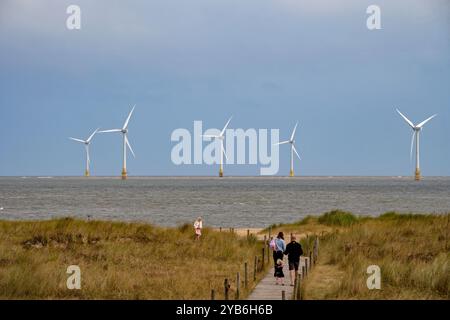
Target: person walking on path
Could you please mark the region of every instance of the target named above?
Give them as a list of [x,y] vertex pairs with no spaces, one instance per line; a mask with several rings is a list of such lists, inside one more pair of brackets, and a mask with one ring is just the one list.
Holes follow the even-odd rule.
[[198,240],[200,239],[202,227],[202,218],[200,217],[198,217],[196,221],[194,223],[195,234],[196,238],[194,239]]
[[286,245],[284,240],[284,236],[283,232],[279,232],[277,238],[273,239],[271,242],[270,246],[273,251],[273,255],[274,265],[275,267],[277,264],[278,259],[284,260],[283,259],[283,254],[286,249]]
[[303,251],[301,246],[302,245],[297,242],[296,243],[296,238],[293,234],[291,237],[291,241],[286,247],[284,254],[289,256],[288,257],[290,276],[291,287],[292,286],[294,286],[296,272],[297,274],[298,272],[300,260],[300,256],[303,255]]
[[283,268],[284,264],[282,260],[278,258],[277,262],[274,267],[274,275],[276,279],[276,285],[280,284],[284,286],[284,277]]

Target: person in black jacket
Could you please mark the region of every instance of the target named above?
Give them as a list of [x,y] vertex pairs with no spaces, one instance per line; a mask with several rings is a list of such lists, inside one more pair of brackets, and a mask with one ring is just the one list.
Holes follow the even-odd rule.
[[294,286],[295,276],[295,275],[298,271],[300,260],[300,256],[303,255],[303,251],[301,246],[300,244],[296,242],[296,237],[292,234],[291,241],[286,247],[286,249],[284,252],[285,255],[288,255],[289,268],[290,272],[290,276],[291,286]]

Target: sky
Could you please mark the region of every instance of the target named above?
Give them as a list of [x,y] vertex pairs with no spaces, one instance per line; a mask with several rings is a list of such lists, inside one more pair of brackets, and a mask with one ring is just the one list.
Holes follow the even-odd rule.
[[[450,176],[450,2],[445,0],[347,0],[343,1],[269,0],[204,0],[98,1],[1,0],[0,8],[0,176],[71,176],[84,174],[85,149],[67,137],[85,138],[96,128],[111,129],[122,125],[132,105],[137,105],[129,126],[129,138],[137,158],[128,157],[129,175],[217,175],[217,165],[175,165],[171,160],[171,133],[180,127],[193,131],[193,121],[202,120],[204,128],[221,128],[232,114],[231,128],[280,129],[280,139],[288,138],[295,122],[300,121],[295,140],[303,161],[295,161],[296,174],[312,176],[347,175],[378,176],[412,175],[414,169],[410,157],[411,130],[395,111],[397,107],[416,124],[436,112],[438,116],[426,125],[421,136],[421,169],[425,176]],[[119,175],[121,170],[121,143],[119,135],[104,134],[95,136],[91,146],[91,175]],[[72,4],[81,7],[81,30],[70,30],[66,27],[67,7]],[[381,7],[381,30],[369,30],[366,25],[368,6],[373,4]],[[229,165],[224,167],[226,175],[259,175],[260,165]],[[289,173],[289,148],[280,146],[280,176]]]

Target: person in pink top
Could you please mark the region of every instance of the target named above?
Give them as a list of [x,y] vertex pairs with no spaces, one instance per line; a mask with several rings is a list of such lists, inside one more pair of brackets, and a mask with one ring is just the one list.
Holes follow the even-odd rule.
[[200,239],[202,227],[202,218],[200,217],[199,216],[195,222],[194,221],[194,226],[196,238],[194,239],[198,240]]

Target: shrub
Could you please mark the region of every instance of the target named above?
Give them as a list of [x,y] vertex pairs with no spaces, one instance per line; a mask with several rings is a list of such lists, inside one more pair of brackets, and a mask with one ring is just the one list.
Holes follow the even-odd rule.
[[358,218],[354,215],[352,213],[346,212],[339,210],[334,210],[330,212],[328,212],[319,217],[318,221],[322,224],[336,226],[349,226],[357,222]]

